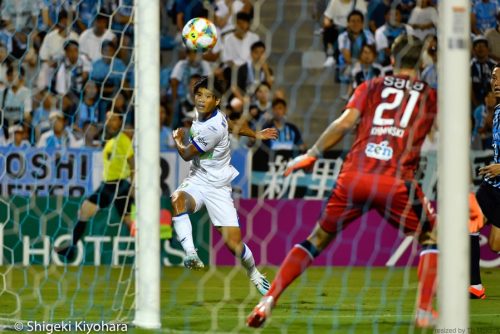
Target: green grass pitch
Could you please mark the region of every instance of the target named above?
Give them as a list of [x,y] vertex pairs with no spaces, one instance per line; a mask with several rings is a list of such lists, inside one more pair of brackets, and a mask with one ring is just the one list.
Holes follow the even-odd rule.
[[[147,331],[130,328],[130,333],[307,333],[433,333],[416,329],[411,325],[417,285],[415,269],[393,268],[335,267],[312,267],[285,292],[263,331],[245,328],[245,319],[260,297],[240,267],[220,267],[201,272],[193,272],[177,267],[165,267],[162,272],[161,293],[162,327],[161,331]],[[113,268],[104,267],[51,267],[46,270],[41,267],[0,267],[0,283],[7,287],[0,293],[0,323],[7,324],[15,319],[56,321],[67,320],[101,321],[120,318],[129,321],[133,319],[134,282],[131,267]],[[483,282],[487,288],[487,300],[472,300],[470,304],[471,328],[465,333],[500,333],[500,269],[482,269]],[[264,272],[271,278],[275,275],[276,268],[264,268]],[[17,300],[12,291],[20,297],[21,307],[16,310]]]

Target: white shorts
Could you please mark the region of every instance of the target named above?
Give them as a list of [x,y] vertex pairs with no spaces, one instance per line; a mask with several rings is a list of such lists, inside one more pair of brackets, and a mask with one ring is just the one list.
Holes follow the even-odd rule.
[[217,227],[239,227],[239,223],[237,214],[231,194],[232,193],[232,189],[230,185],[218,188],[207,184],[196,183],[188,178],[182,182],[176,191],[182,191],[188,193],[195,201],[195,212],[199,211],[204,205],[206,208],[213,225]]

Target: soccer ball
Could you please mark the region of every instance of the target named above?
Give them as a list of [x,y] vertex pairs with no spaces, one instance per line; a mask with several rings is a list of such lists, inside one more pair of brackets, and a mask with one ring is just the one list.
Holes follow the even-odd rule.
[[183,41],[186,47],[191,50],[199,51],[204,52],[209,50],[214,47],[217,41],[217,34],[215,25],[207,19],[203,18],[193,18],[185,24],[182,31],[182,35]]

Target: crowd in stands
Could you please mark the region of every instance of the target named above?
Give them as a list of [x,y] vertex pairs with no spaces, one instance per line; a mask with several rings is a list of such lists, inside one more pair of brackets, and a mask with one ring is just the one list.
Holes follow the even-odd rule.
[[[134,40],[133,0],[1,0],[0,58],[0,104],[1,114],[0,145],[48,147],[56,149],[78,147],[100,147],[105,136],[104,126],[106,111],[126,113],[126,122],[130,127],[134,122],[133,95],[134,78],[132,56]],[[271,149],[289,149],[299,152],[305,148],[300,132],[300,124],[294,125],[287,121],[285,116],[288,109],[286,94],[276,85],[273,70],[266,59],[270,51],[261,36],[251,30],[256,11],[252,0],[170,0],[162,2],[161,51],[175,54],[176,64],[164,64],[160,74],[161,88],[160,129],[162,150],[173,146],[172,128],[189,127],[194,117],[193,83],[201,76],[212,73],[225,82],[227,92],[223,100],[223,109],[231,119],[245,121],[256,129],[272,125],[280,130],[280,139],[262,144]],[[412,35],[425,43],[422,59],[421,78],[437,89],[437,32],[439,26],[437,0],[316,0],[314,8],[320,22],[326,56],[324,66],[333,69],[334,79],[346,88],[346,99],[362,81],[391,73],[390,46],[400,34]],[[471,119],[473,123],[473,149],[488,149],[491,142],[491,126],[494,101],[489,83],[492,68],[500,58],[500,0],[474,0],[471,4],[471,94]],[[179,32],[190,18],[209,17],[217,25],[219,38],[217,45],[207,53],[200,54],[183,48]]]

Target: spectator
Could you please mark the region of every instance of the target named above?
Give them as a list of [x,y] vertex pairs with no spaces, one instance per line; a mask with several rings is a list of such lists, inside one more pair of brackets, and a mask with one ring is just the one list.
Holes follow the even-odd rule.
[[484,104],[480,104],[473,112],[473,121],[474,126],[471,139],[473,148],[481,150],[491,148],[492,142],[492,132],[494,112],[496,104],[496,98],[494,93],[491,89],[486,95],[484,100]]
[[499,5],[496,0],[481,0],[472,6],[471,11],[471,29],[474,34],[478,35],[482,35],[489,29],[494,29],[496,24],[496,18],[498,13],[500,9]]
[[60,12],[63,10],[67,12],[74,18],[79,16],[76,10],[76,1],[71,0],[67,1],[55,0],[42,0],[40,1],[36,1],[40,3],[40,8],[38,20],[38,30],[45,32],[51,30],[56,23]]
[[49,117],[51,124],[51,130],[43,133],[37,143],[36,147],[50,149],[64,149],[82,147],[82,142],[77,140],[70,129],[66,125],[66,121],[63,113],[59,111],[52,111]]
[[11,62],[8,51],[5,45],[1,44],[0,45],[0,87],[1,89],[5,88],[6,84],[7,84],[7,80],[6,76],[7,70]]
[[35,127],[34,132],[35,130],[35,139],[37,140],[40,138],[41,134],[47,131],[51,128],[49,117],[51,112],[54,111],[55,105],[55,100],[53,96],[49,92],[45,92],[42,102],[37,109],[36,108],[33,114],[33,120],[32,122]]
[[490,57],[497,62],[499,62],[500,60],[500,13],[499,11],[496,17],[496,28],[492,28],[487,30],[485,34],[486,39],[487,38],[489,46],[490,46]]
[[226,67],[232,67],[233,65],[240,66],[246,62],[251,60],[250,51],[251,46],[260,39],[256,33],[249,31],[250,27],[251,17],[248,13],[241,12],[236,15],[236,24],[235,31],[224,36],[223,40],[222,61]]
[[24,71],[23,67],[19,67],[12,65],[10,65],[7,70],[7,87],[0,91],[0,108],[3,112],[3,122],[4,128],[11,125],[18,123],[26,122],[31,123],[31,117],[32,106],[31,95],[31,90],[24,85]]
[[423,41],[425,40],[428,35],[436,35],[436,30],[438,26],[438,13],[435,7],[431,6],[431,0],[417,0],[417,5],[412,11],[408,23],[412,28],[411,34],[416,37]]
[[40,9],[39,1],[27,0],[3,0],[1,6],[1,16],[7,29],[11,32],[19,33],[24,31],[30,33],[36,29],[36,24]]
[[370,45],[366,44],[362,48],[361,54],[358,62],[355,63],[353,67],[351,76],[353,79],[351,90],[349,94],[350,96],[353,90],[365,81],[381,76],[383,73],[383,69],[381,65],[375,62],[376,58],[376,50],[374,45]]
[[179,123],[182,122],[182,119],[191,117],[193,112],[195,112],[194,97],[194,86],[197,81],[202,77],[198,74],[194,74],[190,76],[189,85],[189,94],[186,95],[186,99],[180,103],[180,109],[177,109],[174,114],[174,118],[172,122],[175,126],[173,128],[180,126]]
[[416,5],[416,1],[410,0],[400,0],[399,4],[401,5],[402,22],[407,23],[412,12]]
[[339,78],[342,83],[352,83],[351,70],[352,65],[359,59],[362,48],[365,44],[374,45],[375,43],[374,37],[370,31],[363,29],[364,18],[363,13],[357,10],[353,10],[348,17],[348,25],[347,30],[340,34],[338,38],[338,42],[340,53],[338,66],[339,72]]
[[[368,9],[368,26],[370,30],[374,33],[380,27],[384,25],[387,21],[387,13],[392,7],[393,0],[381,0],[376,2],[371,1],[370,4],[374,3],[373,7]],[[396,6],[396,4],[393,5]]]
[[7,143],[8,146],[14,148],[26,148],[31,147],[31,146],[30,142],[25,138],[27,137],[26,130],[24,126],[20,124],[17,124],[10,126],[8,130],[9,132],[9,140]]
[[123,86],[126,86],[127,82],[127,69],[123,62],[119,58],[115,57],[116,53],[116,46],[114,42],[105,40],[102,46],[102,57],[94,62],[92,64],[92,71],[90,77],[98,86],[101,90],[101,97],[112,97],[117,90]]
[[426,66],[423,70],[421,74],[421,80],[429,84],[432,88],[437,89],[438,83],[437,57],[437,36],[431,36],[428,40],[426,50],[427,55],[428,55],[432,62]]
[[265,141],[262,143],[267,146],[273,151],[283,150],[294,151],[294,155],[297,155],[305,150],[305,146],[299,129],[293,124],[286,121],[287,105],[286,101],[281,99],[275,99],[272,103],[272,111],[273,117],[271,121],[263,126],[263,128],[268,128],[275,127],[279,132],[278,139]]
[[411,27],[402,22],[402,7],[399,3],[397,6],[389,8],[385,13],[385,23],[376,30],[375,35],[376,46],[378,54],[377,55],[377,60],[384,68],[385,75],[392,74],[392,67],[390,59],[391,47],[395,39],[402,34],[407,34]]
[[174,12],[177,29],[180,34],[185,24],[191,19],[197,17],[208,17],[208,10],[204,6],[203,1],[199,0],[174,0],[174,6],[173,10]]
[[251,96],[260,83],[266,82],[270,86],[272,86],[273,80],[272,72],[266,60],[265,45],[262,41],[258,41],[251,45],[251,60],[240,66],[237,73],[237,87],[233,86],[232,89],[233,94],[240,99],[243,100],[245,96]]
[[473,41],[473,54],[474,56],[471,61],[472,94],[473,107],[477,107],[484,100],[486,95],[490,88],[491,73],[496,63],[489,56],[489,48],[487,39],[483,36],[476,36]]
[[118,35],[132,37],[133,33],[133,11],[134,5],[133,0],[118,0],[118,4],[116,6],[116,0],[113,6],[113,10],[110,14],[113,19],[111,30]]
[[92,146],[97,133],[103,128],[104,117],[104,113],[101,114],[98,105],[99,98],[97,94],[98,92],[96,84],[92,81],[88,80],[83,91],[83,97],[78,105],[73,123],[73,128],[80,133],[82,133],[85,138],[85,146]]
[[190,78],[195,74],[202,76],[206,76],[211,73],[210,65],[205,61],[201,59],[201,55],[195,51],[187,49],[186,52],[186,59],[180,60],[176,63],[172,71],[170,80],[172,100],[174,107],[177,103],[181,103],[186,99],[189,92]]
[[108,29],[109,19],[108,17],[100,13],[94,20],[93,27],[86,30],[81,34],[79,39],[80,49],[81,54],[86,55],[92,63],[102,57],[101,47],[104,41],[116,41],[116,36]]
[[220,28],[221,36],[223,36],[228,33],[232,32],[235,28],[236,14],[240,12],[248,13],[253,18],[253,6],[250,0],[217,0],[215,6],[215,18],[214,23]]
[[323,28],[323,42],[327,58],[324,64],[324,67],[330,67],[334,65],[339,56],[338,39],[339,34],[347,29],[347,19],[350,13],[355,9],[366,15],[367,10],[365,1],[349,0],[331,0],[324,13]]
[[69,40],[77,41],[79,36],[68,28],[68,18],[66,10],[62,10],[59,14],[56,27],[46,35],[42,43],[39,55],[41,62],[42,62],[38,79],[38,89],[42,90],[48,87],[50,78],[52,77],[59,60],[61,60],[64,56],[64,45]]
[[272,108],[271,95],[271,87],[265,81],[256,88],[252,102],[258,110],[257,117],[253,116],[260,122],[262,120],[266,122],[272,118],[271,112]]
[[54,85],[55,92],[60,95],[65,95],[69,93],[75,97],[75,100],[79,100],[83,87],[88,79],[92,69],[91,64],[87,58],[83,55],[79,54],[79,43],[73,40],[69,40],[65,44],[64,48],[65,52],[65,57],[56,70]]
[[168,117],[167,110],[165,107],[160,105],[160,151],[164,151],[175,147],[175,143],[172,136],[172,129],[168,126],[167,121]]
[[93,23],[93,22],[99,14],[100,10],[101,0],[87,0],[83,1],[78,1],[77,8],[78,13],[76,21],[76,24],[80,32],[82,32],[89,28]]

